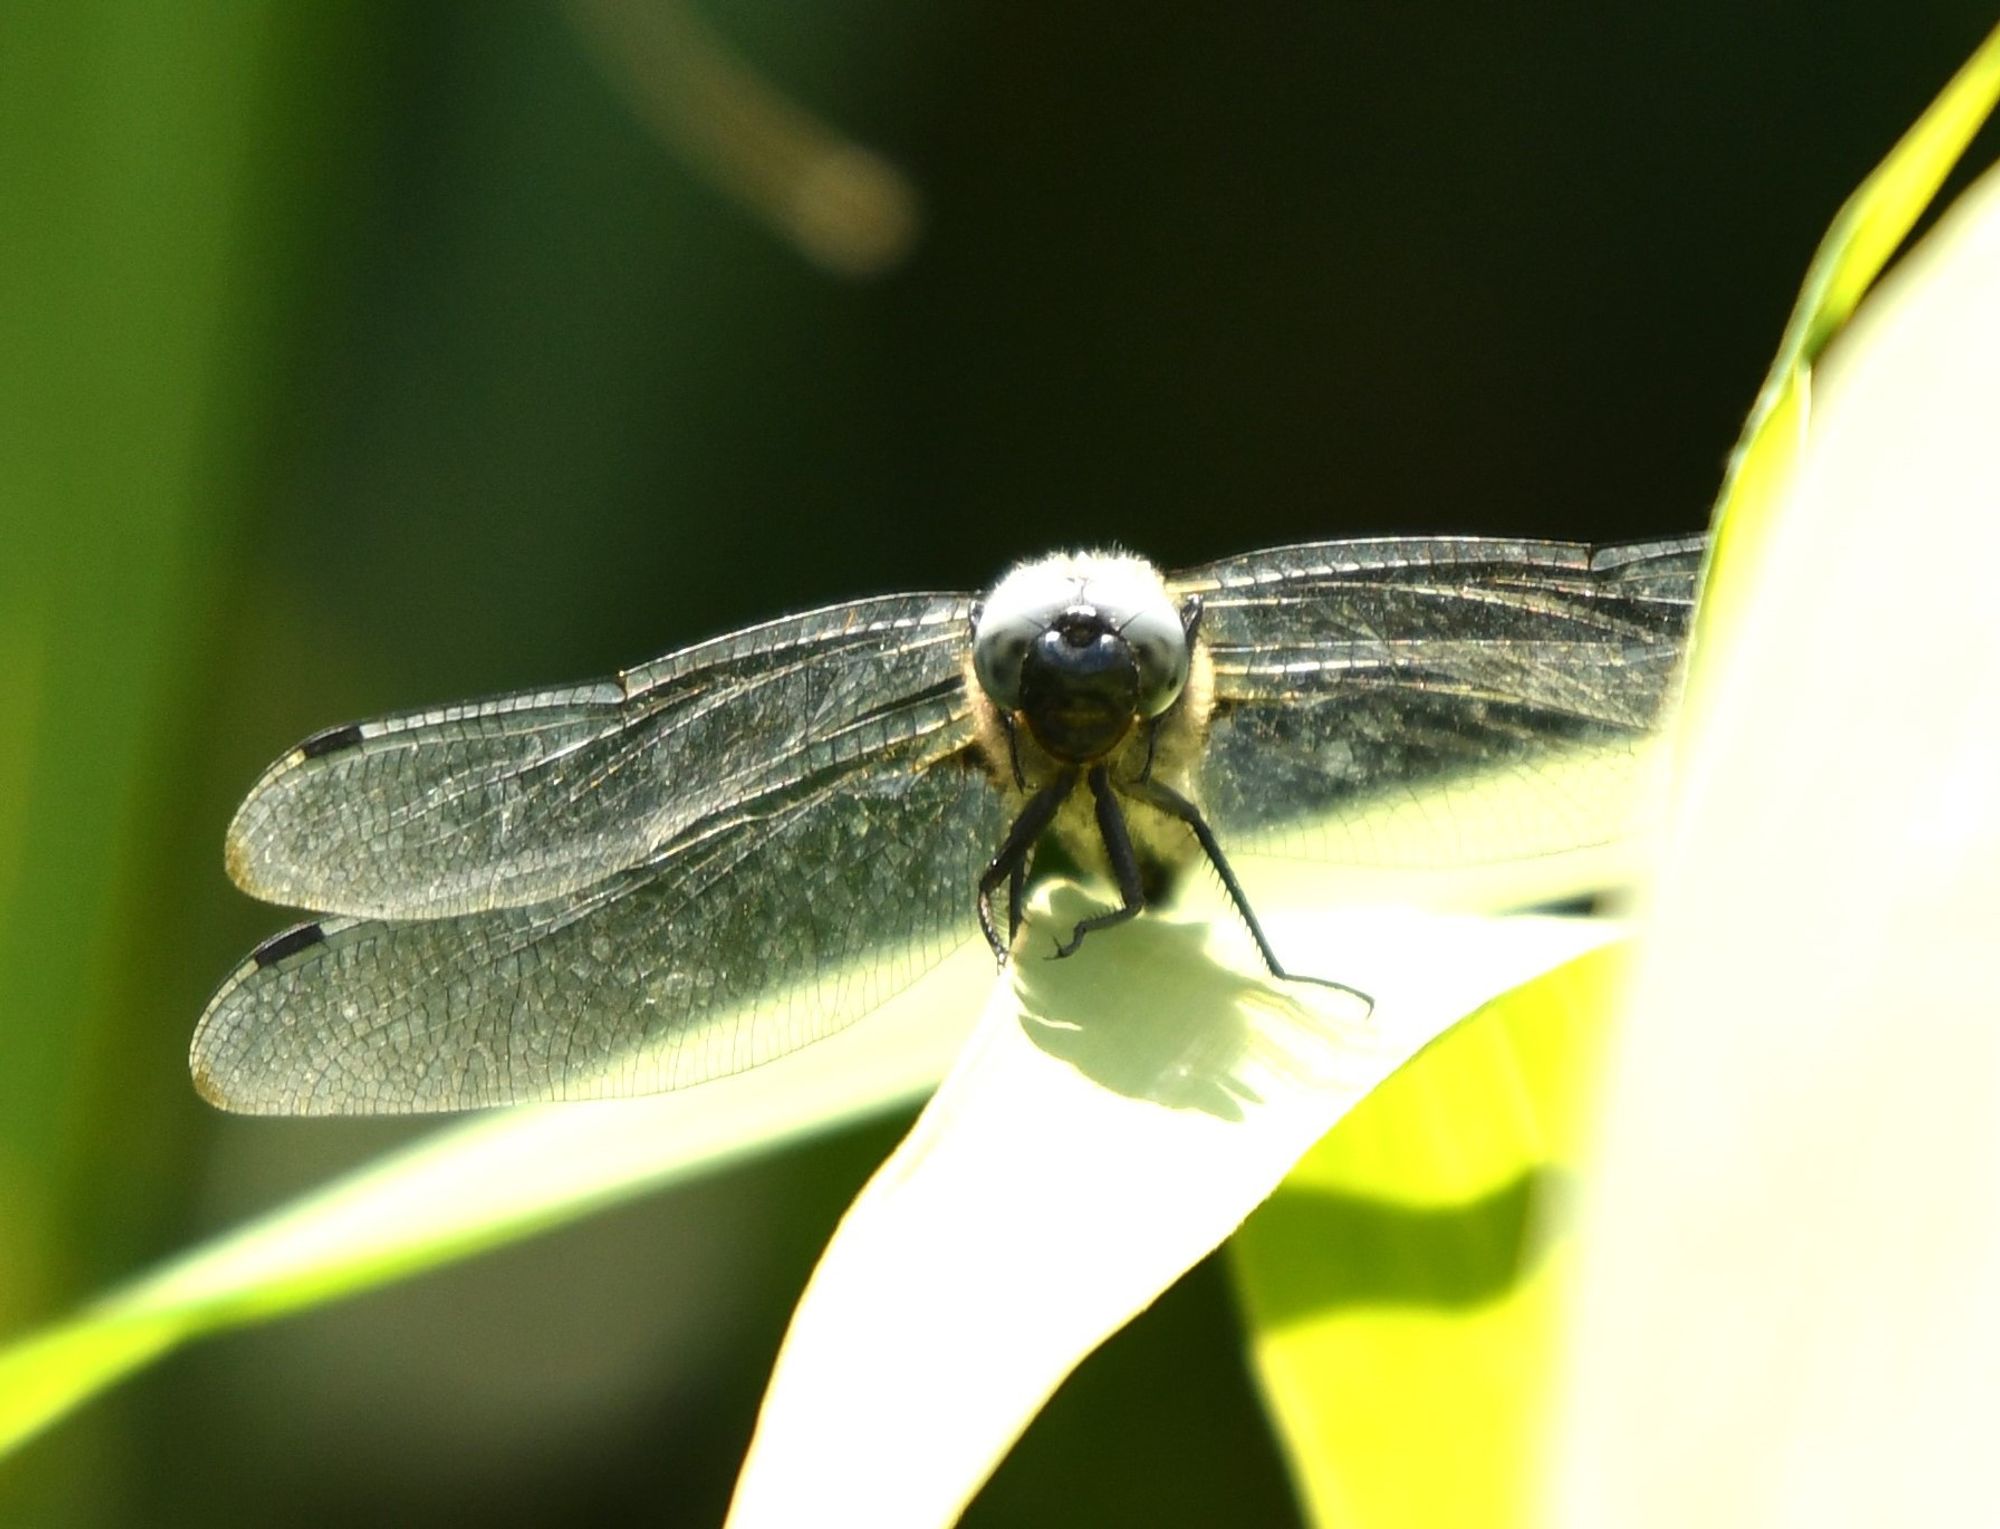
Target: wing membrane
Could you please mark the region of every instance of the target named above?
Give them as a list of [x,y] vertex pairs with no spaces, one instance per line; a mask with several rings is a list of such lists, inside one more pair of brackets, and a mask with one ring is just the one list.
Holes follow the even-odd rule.
[[790,617],[692,647],[609,681],[387,717],[317,735],[274,763],[254,787],[230,826],[226,859],[233,877],[255,896],[319,910],[372,917],[434,917],[538,903],[572,893],[642,863],[681,832],[749,799],[949,724],[963,712],[959,668],[970,602],[963,596],[919,594],[858,601]]
[[911,737],[744,801],[686,830],[644,862],[579,893],[538,903],[415,921],[332,920],[277,936],[232,975],[204,1013],[193,1042],[192,1071],[206,1097],[233,1110],[302,1114],[416,1112],[657,1092],[744,1070],[810,1043],[870,1012],[973,937],[972,888],[1005,825],[1005,806],[980,772],[932,737]]
[[1468,539],[1343,542],[1281,548],[1222,561],[1175,578],[1174,588],[1202,594],[1218,702],[1203,773],[1205,804],[1224,842],[1245,851],[1386,868],[1440,868],[1556,855],[1624,833],[1645,745],[1673,694],[1704,543],[1696,538],[1596,549],[1576,544]]

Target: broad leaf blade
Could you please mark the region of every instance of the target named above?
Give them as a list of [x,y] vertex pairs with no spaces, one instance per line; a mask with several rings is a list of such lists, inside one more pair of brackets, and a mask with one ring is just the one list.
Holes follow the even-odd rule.
[[1823,368],[1819,407],[1768,557],[1744,564],[1758,585],[1755,618],[1729,634],[1728,662],[1701,666],[1688,702],[1696,733],[1627,1033],[1609,1084],[1600,1175],[1588,1197],[1555,1523],[1980,1523],[1992,1515],[1985,1441],[2000,1402],[2000,1341],[1992,1294],[2000,1279],[2000,1034],[1994,1026],[1993,927],[2000,905],[2000,617],[1989,584],[2000,550],[2000,480],[1991,431],[2000,378],[2000,175],[1991,172],[1868,304]]
[[[824,1520],[894,1526],[949,1523],[1070,1369],[1240,1225],[1312,1143],[1406,1057],[1493,992],[1609,937],[1606,926],[1575,920],[1503,920],[1383,911],[1324,917],[1311,925],[1315,949],[1340,952],[1340,969],[1379,991],[1371,1019],[1339,989],[1269,982],[1240,928],[1157,915],[1083,947],[1070,962],[1022,962],[1022,981],[997,993],[973,1041],[911,1134],[850,1210],[801,1303],[768,1394],[731,1520],[738,1529]],[[1042,917],[1061,929],[1091,906],[1073,898]],[[1272,930],[1281,947],[1297,943],[1302,925]],[[1029,949],[1043,948],[1049,933],[1029,928]]]
[[[1491,1218],[1509,1205],[1492,1197],[1511,1183],[1534,1187],[1536,1144],[1555,1162],[1575,1158],[1574,1123],[1616,996],[1547,980],[1495,1007],[1466,1037],[1489,1027],[1482,1088],[1458,1089],[1449,1116],[1427,1103],[1426,1073],[1454,1057],[1448,1044],[1425,1056],[1314,1156],[1298,1187],[1310,1198],[1320,1171],[1366,1184],[1380,1215],[1369,1230],[1408,1258],[1393,1287],[1415,1293],[1447,1287],[1449,1269],[1459,1268],[1458,1288],[1490,1288],[1492,1297],[1457,1309],[1359,1307],[1325,1327],[1288,1321],[1302,1304],[1281,1294],[1294,1283],[1350,1288],[1351,1270],[1301,1265],[1285,1241],[1249,1228],[1236,1261],[1252,1319],[1259,1369],[1309,1507],[1327,1523],[1540,1522],[1536,1470],[1554,1349],[1548,1321],[1568,1263],[1561,1244],[1546,1244],[1538,1262],[1505,1283],[1468,1277],[1464,1259],[1494,1275],[1502,1261],[1489,1249],[1420,1247],[1400,1217],[1421,1213],[1455,1182],[1460,1213]],[[2000,33],[1996,31],[1840,214],[1822,244],[1718,500],[1718,540],[1700,618],[1704,658],[1716,667],[1731,661],[1729,645],[1714,636],[1740,630],[1812,416],[1814,363],[1911,227],[2000,92]],[[1401,1453],[1412,1439],[1453,1451],[1452,1468]],[[1516,1037],[1500,1015],[1539,1015],[1538,1039]],[[1571,1015],[1566,1039],[1541,1006],[1551,1003]],[[1747,938],[1759,927],[1748,909],[1737,912]],[[1267,1214],[1284,1218],[1289,1187]],[[1350,1147],[1342,1140],[1357,1130],[1370,1132]]]

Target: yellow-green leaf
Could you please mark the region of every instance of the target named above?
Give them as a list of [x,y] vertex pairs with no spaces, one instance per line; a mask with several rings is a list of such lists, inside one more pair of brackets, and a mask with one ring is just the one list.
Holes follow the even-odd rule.
[[1621,945],[1585,956],[1501,997],[1444,1036],[1361,1105],[1307,1157],[1231,1245],[1252,1332],[1255,1368],[1311,1517],[1320,1524],[1509,1524],[1524,1495],[1543,1423],[1562,1280],[1563,1206],[1581,1146],[1583,1106],[1626,963]]
[[121,1376],[191,1338],[342,1297],[577,1217],[616,1201],[922,1094],[940,1077],[963,1039],[992,968],[985,949],[969,947],[869,1021],[790,1058],[683,1093],[569,1109],[561,1106],[485,1115],[448,1128],[158,1268],[67,1320],[0,1351],[0,1453],[16,1445]]
[[[1735,554],[1741,539],[1761,534],[1770,524],[1769,499],[1787,479],[1810,416],[1811,370],[1827,343],[1837,334],[1910,231],[2000,96],[2000,28],[1996,28],[1878,167],[1844,203],[1816,251],[1774,360],[1733,455],[1715,509],[1714,562]],[[1715,590],[1705,602],[1704,629],[1733,616],[1733,591]]]
[[1687,705],[1694,728],[1650,931],[1607,1091],[1598,1172],[1583,1203],[1567,1404],[1551,1524],[1977,1524],[1993,1518],[1988,1452],[2000,1378],[2000,1028],[1994,933],[2000,912],[2000,620],[1991,574],[2000,561],[2000,458],[1993,443],[2000,360],[2000,172],[1991,172],[1869,300],[1821,369],[1818,408],[1758,581],[1754,618],[1731,630],[1726,661],[1701,664]]
[[[1552,1383],[1554,1304],[1568,1276],[1564,1245],[1532,1236],[1553,1164],[1576,1160],[1575,1121],[1590,1109],[1592,1056],[1614,1013],[1608,961],[1594,960],[1510,998],[1420,1059],[1341,1128],[1238,1241],[1236,1268],[1250,1314],[1257,1366],[1304,1498],[1318,1521],[1331,1524],[1540,1523],[1536,1485]],[[1728,555],[1713,556],[1700,616],[1701,662],[1720,669],[1752,612],[1764,619],[1758,570],[1793,485],[1802,445],[1813,428],[1814,363],[1904,237],[2000,92],[2000,32],[1994,34],[1839,215],[1819,250],[1716,507]],[[1866,547],[1883,576],[1915,581],[1930,556],[1956,556],[1950,545],[1912,548],[1883,533]],[[1309,1205],[1330,1184],[1351,1224],[1338,1252],[1315,1259]],[[1902,653],[1901,634],[1881,629],[1879,606],[1861,599],[1848,618]],[[1956,658],[1931,650],[1908,661],[1955,667]],[[1745,940],[1755,941],[1752,906],[1735,912]],[[1410,1229],[1425,1224],[1451,1228],[1435,1243]],[[1884,730],[1872,746],[1893,751],[1896,735]],[[1529,1250],[1526,1264],[1507,1265],[1515,1248]],[[1756,885],[1750,868],[1737,869],[1738,885]],[[1375,1299],[1384,1282],[1405,1294]],[[1989,415],[2000,388],[1983,391]]]

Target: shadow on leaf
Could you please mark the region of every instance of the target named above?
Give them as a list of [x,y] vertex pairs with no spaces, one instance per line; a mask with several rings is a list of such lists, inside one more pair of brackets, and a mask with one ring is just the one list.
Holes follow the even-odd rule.
[[1544,1230],[1551,1197],[1561,1197],[1565,1175],[1536,1167],[1474,1199],[1450,1205],[1414,1205],[1332,1190],[1288,1187],[1258,1212],[1257,1227],[1267,1268],[1297,1268],[1301,1278],[1273,1280],[1259,1306],[1274,1327],[1328,1316],[1343,1308],[1366,1306],[1468,1308],[1501,1298],[1527,1279],[1547,1254],[1550,1240]]

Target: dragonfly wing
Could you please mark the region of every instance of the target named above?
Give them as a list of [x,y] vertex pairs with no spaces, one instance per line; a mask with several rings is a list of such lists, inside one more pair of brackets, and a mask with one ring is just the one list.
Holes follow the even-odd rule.
[[971,601],[959,595],[907,595],[860,601],[793,616],[697,645],[610,680],[392,716],[318,733],[271,765],[242,804],[228,832],[227,861],[234,880],[260,898],[324,911],[382,918],[433,917],[546,902],[640,864],[689,827],[726,815],[736,803],[940,727],[963,712],[961,668]]
[[1174,588],[1203,596],[1203,625],[1215,666],[1216,708],[1201,780],[1205,805],[1224,842],[1244,852],[1366,867],[1431,870],[1555,855],[1624,834],[1651,738],[1674,695],[1704,543],[1695,538],[1606,548],[1533,541],[1434,539],[1332,543],[1275,549],[1225,561],[1176,577]]
[[301,926],[268,942],[226,981],[205,1012],[193,1040],[192,1069],[202,1093],[225,1108],[260,1113],[359,1114],[437,1111],[546,1100],[623,1096],[679,1088],[763,1064],[864,1017],[976,935],[972,896],[979,871],[1006,828],[1005,803],[948,730],[869,752],[865,761],[774,786],[684,829],[645,861],[582,891],[537,903],[417,920],[339,919]]

